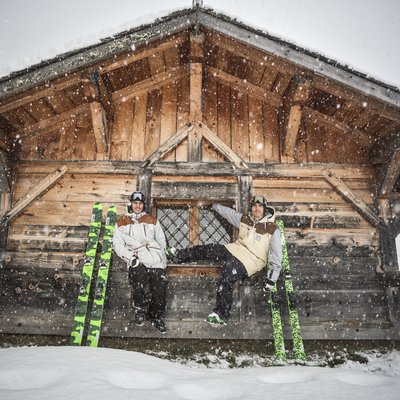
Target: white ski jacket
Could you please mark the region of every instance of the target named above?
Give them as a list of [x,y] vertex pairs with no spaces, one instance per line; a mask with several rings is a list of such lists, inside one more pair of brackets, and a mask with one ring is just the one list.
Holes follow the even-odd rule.
[[137,215],[133,214],[127,214],[118,219],[113,239],[114,249],[118,256],[128,263],[129,263],[133,256],[137,256],[139,262],[150,268],[160,268],[165,269],[167,264],[166,253],[165,254],[166,241],[164,233],[160,223],[156,218],[150,215],[143,213]]

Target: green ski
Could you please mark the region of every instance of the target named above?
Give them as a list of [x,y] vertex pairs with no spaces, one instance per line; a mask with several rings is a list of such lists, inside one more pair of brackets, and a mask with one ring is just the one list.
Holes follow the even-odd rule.
[[84,263],[81,275],[79,290],[77,299],[76,308],[70,340],[70,345],[81,346],[85,323],[89,296],[91,283],[95,261],[99,238],[102,220],[102,207],[101,203],[95,203],[92,210],[91,220],[89,228],[87,245],[86,246]]
[[277,303],[277,286],[276,283],[271,291],[269,300],[271,309],[272,324],[274,345],[275,349],[275,355],[278,360],[282,361],[286,361],[286,356],[284,340],[282,325],[281,314]]
[[115,226],[117,219],[117,210],[115,206],[112,206],[108,208],[105,226],[105,230],[100,259],[94,298],[87,340],[87,346],[94,347],[98,346],[99,339],[101,330],[101,326],[108,278],[113,246],[113,237]]
[[292,334],[293,344],[293,350],[295,359],[301,361],[306,361],[306,357],[302,338],[299,318],[298,314],[294,300],[293,293],[293,284],[291,274],[291,270],[288,255],[285,235],[284,230],[284,224],[282,220],[276,220],[276,223],[280,230],[281,239],[282,243],[282,251],[283,255],[282,262],[282,266],[284,277],[284,283],[289,313],[289,316]]

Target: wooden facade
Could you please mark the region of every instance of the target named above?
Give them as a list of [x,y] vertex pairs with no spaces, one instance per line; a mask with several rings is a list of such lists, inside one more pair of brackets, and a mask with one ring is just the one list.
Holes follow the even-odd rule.
[[[263,193],[285,223],[288,246],[304,339],[400,339],[399,276],[394,238],[399,234],[400,186],[400,91],[333,63],[207,10],[195,9],[175,13],[151,25],[126,32],[101,44],[66,55],[0,81],[0,201],[2,259],[0,305],[0,333],[56,334],[68,335],[71,327],[91,208],[97,200],[106,207],[114,203],[123,214],[129,193],[138,188],[148,194],[154,214],[160,204],[228,203],[243,211],[248,210],[251,195]],[[167,337],[183,338],[272,339],[270,316],[259,289],[257,276],[237,286],[232,319],[226,328],[212,329],[202,321],[214,305],[218,265],[168,265],[169,289],[166,320],[169,330]],[[126,266],[114,255],[102,333],[109,336],[158,337],[154,329],[132,325]],[[196,244],[196,235],[191,234],[190,244]]]

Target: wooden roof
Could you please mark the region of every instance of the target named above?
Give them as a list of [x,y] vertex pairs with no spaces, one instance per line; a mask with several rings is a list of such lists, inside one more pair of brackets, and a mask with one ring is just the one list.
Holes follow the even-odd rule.
[[[400,166],[400,140],[396,137],[400,131],[400,90],[370,79],[337,63],[236,22],[205,9],[189,9],[172,14],[152,24],[106,39],[100,44],[66,54],[11,76],[0,81],[0,149],[18,156],[19,143],[31,135],[45,134],[79,118],[83,114],[91,116],[98,158],[107,159],[109,125],[113,118],[115,105],[139,94],[189,76],[191,80],[190,93],[191,104],[201,103],[191,107],[191,121],[197,122],[202,120],[202,94],[205,80],[210,76],[238,91],[265,102],[279,111],[281,144],[281,162],[300,162],[301,145],[299,138],[304,130],[313,129],[326,139],[325,150],[312,155],[306,162],[327,162],[329,153],[338,151],[338,142],[358,149],[363,155],[368,154],[370,163],[378,166],[381,175],[379,193],[381,198],[397,191]],[[366,157],[359,157],[363,164]]]

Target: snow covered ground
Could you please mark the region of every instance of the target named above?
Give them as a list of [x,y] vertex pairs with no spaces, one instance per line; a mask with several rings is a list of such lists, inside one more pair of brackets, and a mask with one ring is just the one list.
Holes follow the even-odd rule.
[[209,367],[201,366],[194,361],[184,364],[175,362],[136,352],[103,348],[71,347],[14,347],[0,350],[0,399],[9,400],[55,400],[79,399],[90,400],[122,400],[126,399],[157,400],[172,399],[176,400],[273,399],[279,400],[294,399],[305,399],[398,400],[400,396],[400,351],[383,352],[370,351],[363,354],[366,362],[349,361],[335,368],[317,366],[311,362],[304,366],[291,364],[269,367],[228,368],[226,364],[218,362],[218,358],[210,358]]

